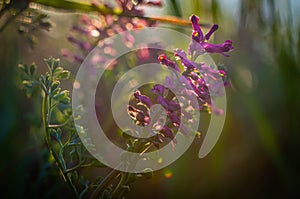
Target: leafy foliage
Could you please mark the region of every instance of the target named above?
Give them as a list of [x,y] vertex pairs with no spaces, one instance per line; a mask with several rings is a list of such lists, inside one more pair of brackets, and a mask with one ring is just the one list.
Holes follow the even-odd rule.
[[[45,74],[37,75],[36,68],[34,62],[30,67],[25,64],[19,64],[23,79],[22,84],[27,96],[30,97],[36,92],[33,91],[40,91],[43,100],[42,107],[42,114],[45,137],[50,153],[56,164],[60,174],[69,187],[75,198],[82,198],[89,192],[95,190],[91,197],[97,197],[101,194],[101,198],[110,198],[114,195],[123,195],[127,193],[129,189],[128,185],[134,182],[139,177],[144,177],[149,178],[153,174],[128,174],[122,173],[122,178],[117,186],[113,189],[114,181],[121,172],[114,170],[105,178],[99,176],[91,181],[84,175],[84,168],[102,168],[107,167],[90,155],[80,139],[73,122],[72,113],[70,103],[69,91],[61,89],[61,80],[68,80],[70,76],[70,72],[62,67],[59,59],[50,58],[44,60],[48,70]],[[129,138],[128,150],[139,152],[145,149],[136,140]],[[84,128],[78,133],[84,133]]]

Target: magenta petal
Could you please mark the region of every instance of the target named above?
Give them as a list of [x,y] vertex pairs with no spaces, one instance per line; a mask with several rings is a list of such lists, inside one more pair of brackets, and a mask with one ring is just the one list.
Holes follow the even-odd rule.
[[166,55],[163,54],[159,56],[158,59],[160,63],[169,67],[176,70],[178,72],[179,72],[179,68],[176,64],[176,63],[171,61],[167,59]]
[[195,15],[192,15],[190,18],[190,19],[192,23],[193,28],[195,32],[196,33],[192,33],[194,34],[197,33],[195,34],[200,34],[196,36],[199,37],[199,40],[202,41],[204,37],[203,38],[203,33],[200,27],[199,22],[199,17]]
[[144,95],[141,94],[140,91],[136,91],[134,94],[135,98],[143,104],[148,105],[146,106],[150,107],[152,106],[152,102],[150,98],[148,96]]
[[233,41],[228,40],[226,41],[222,44],[211,44],[203,42],[203,46],[205,50],[209,53],[219,53],[224,55],[225,56],[230,56],[224,53],[227,52],[228,52],[232,50],[233,49],[232,42]]
[[152,92],[158,95],[163,95],[164,93],[164,86],[162,85],[157,84],[155,85],[154,86],[151,90]]
[[172,131],[169,127],[164,126],[161,131],[162,134],[166,137],[171,139],[172,140],[173,140],[175,136],[174,135]]
[[163,97],[162,96],[158,96],[157,101],[158,103],[162,105],[165,110],[168,110],[169,106],[169,102]]
[[214,24],[206,35],[205,34],[205,39],[208,40],[209,40],[209,39],[214,32],[218,29],[218,25],[216,24]]

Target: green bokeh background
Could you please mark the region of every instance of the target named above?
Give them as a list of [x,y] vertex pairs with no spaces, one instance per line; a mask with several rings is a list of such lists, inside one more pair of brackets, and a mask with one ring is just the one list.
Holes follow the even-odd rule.
[[[295,198],[299,197],[300,157],[300,104],[300,3],[296,0],[189,0],[185,1],[173,0],[164,0],[164,10],[151,9],[146,12],[150,15],[175,15],[186,19],[192,14],[199,15],[202,22],[217,23],[221,27],[213,39],[215,43],[220,43],[227,39],[232,39],[235,48],[229,59],[218,55],[212,56],[217,63],[224,63],[228,68],[232,87],[227,89],[228,109],[225,126],[220,138],[212,152],[203,159],[198,159],[197,154],[204,136],[195,142],[183,156],[167,168],[156,172],[152,180],[140,180],[133,185],[127,198]],[[39,72],[43,72],[43,58],[51,56],[60,57],[60,49],[71,46],[66,40],[70,27],[78,15],[52,12],[47,12],[56,26],[49,32],[38,32],[39,43],[32,49],[24,36],[18,34],[16,23],[10,23],[0,35],[0,120],[1,124],[0,139],[0,198],[63,198],[68,196],[61,179],[47,174],[53,172],[53,168],[47,164],[47,150],[41,150],[44,146],[40,129],[39,106],[38,95],[35,99],[27,99],[23,91],[19,89],[20,77],[17,67],[19,62],[27,63],[36,62],[39,67]],[[67,68],[76,71],[77,66],[63,60]],[[174,26],[178,31],[185,31],[182,27]],[[167,178],[167,173],[172,174],[171,178]]]

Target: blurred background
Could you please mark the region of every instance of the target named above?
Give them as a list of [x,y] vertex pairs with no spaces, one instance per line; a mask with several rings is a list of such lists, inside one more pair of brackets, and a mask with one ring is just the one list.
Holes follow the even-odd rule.
[[[227,59],[219,55],[212,56],[216,63],[224,63],[228,68],[231,85],[227,90],[228,109],[225,126],[218,142],[211,153],[202,160],[197,157],[205,132],[181,158],[166,168],[155,173],[151,180],[141,180],[133,184],[127,198],[299,198],[300,159],[300,88],[300,1],[293,0],[164,0],[163,9],[148,9],[146,14],[155,16],[172,15],[187,19],[192,14],[198,15],[203,23],[218,23],[220,28],[213,38],[215,44],[231,38],[235,49]],[[20,88],[20,76],[17,68],[18,62],[27,63],[36,62],[39,67],[39,71],[43,71],[43,59],[50,56],[61,57],[67,68],[76,72],[78,65],[65,61],[61,54],[61,49],[70,47],[67,37],[72,24],[76,22],[79,14],[56,12],[46,11],[55,25],[51,31],[39,31],[37,37],[39,42],[32,48],[26,37],[18,33],[16,25],[13,21],[0,33],[0,120],[1,124],[0,143],[0,195],[11,198],[63,198],[65,186],[57,186],[61,181],[55,176],[48,175],[52,168],[44,164],[47,160],[47,154],[40,129],[39,95],[35,99],[28,99]],[[175,26],[171,27],[190,34],[191,29]],[[42,195],[40,191],[50,189],[49,193]]]

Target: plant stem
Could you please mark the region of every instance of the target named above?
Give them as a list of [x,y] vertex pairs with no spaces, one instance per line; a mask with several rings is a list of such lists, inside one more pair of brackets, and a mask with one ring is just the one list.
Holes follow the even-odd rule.
[[119,194],[121,193],[123,189],[123,185],[126,183],[128,175],[128,173],[122,172],[121,174],[122,176],[112,195],[112,198],[119,198]]
[[[129,173],[125,172],[122,172],[121,174],[122,176],[112,195],[112,198],[121,198],[125,191],[125,187],[123,186],[127,185],[128,187],[128,181]],[[138,142],[135,147],[134,151],[141,154],[147,151],[151,146],[145,146],[140,142]],[[131,160],[131,164],[129,165],[128,166],[128,170],[131,171],[135,166],[137,162],[137,159],[133,159],[135,160]]]
[[65,173],[64,168],[58,156],[55,152],[54,148],[51,142],[51,138],[48,126],[48,122],[50,119],[50,113],[47,111],[49,99],[49,96],[45,91],[44,94],[42,105],[42,118],[45,135],[46,142],[48,146],[50,153],[50,155],[52,155],[58,168],[60,173],[64,180],[68,185],[71,190],[72,193],[75,198],[78,198],[78,194],[76,189],[67,173]]
[[120,173],[120,171],[113,169],[102,181],[95,190],[92,194],[90,198],[91,199],[97,199],[99,198],[99,194],[103,192],[107,186],[111,184],[111,183]]
[[[137,16],[125,13],[121,10],[117,8],[111,8],[103,4],[98,5],[80,2],[67,1],[55,0],[50,1],[48,0],[30,0],[31,3],[34,3],[49,7],[51,7],[55,9],[59,9],[71,11],[73,10],[82,12],[86,13],[93,12],[97,12],[103,15],[107,15],[109,14],[113,15],[129,17],[134,18],[138,18],[156,22],[159,22],[173,24],[183,26],[190,26],[192,23],[188,20],[173,16],[161,16],[163,17],[152,16],[146,17],[148,16]],[[210,25],[208,24],[199,24],[204,27],[208,27]],[[36,8],[38,6],[32,6],[32,8]]]

